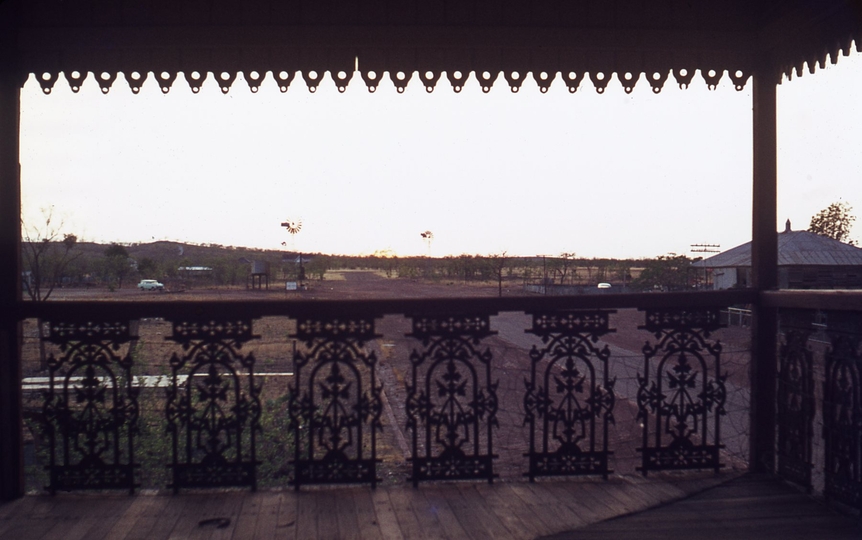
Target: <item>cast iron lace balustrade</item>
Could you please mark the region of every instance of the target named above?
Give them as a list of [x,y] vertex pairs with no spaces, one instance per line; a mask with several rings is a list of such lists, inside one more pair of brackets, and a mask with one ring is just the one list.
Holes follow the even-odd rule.
[[377,433],[382,431],[382,385],[378,385],[376,375],[377,358],[374,352],[366,353],[363,348],[367,342],[380,336],[374,333],[374,315],[353,318],[332,316],[297,321],[297,333],[292,336],[302,341],[309,352],[295,351],[294,356],[294,382],[288,396],[288,415],[295,445],[293,484],[297,490],[304,484],[369,483],[374,488],[379,480],[377,473]]
[[255,436],[260,429],[261,406],[259,397],[261,389],[254,381],[255,356],[239,354],[243,344],[259,337],[252,334],[252,320],[220,320],[201,319],[173,321],[173,333],[168,339],[181,344],[184,352],[182,357],[174,353],[170,360],[171,378],[167,393],[166,415],[173,444],[172,485],[175,493],[182,488],[245,486],[257,489]]
[[[483,352],[477,348],[481,340],[496,333],[490,331],[489,314],[474,315],[412,315],[412,332],[408,336],[420,340],[424,349],[411,351],[412,378],[407,387],[407,427],[412,431],[412,475],[409,479],[417,487],[420,481],[435,480],[487,479],[490,484],[495,476],[493,464],[492,428],[497,425],[497,383],[491,383],[491,367],[492,353],[488,347]],[[483,436],[486,442],[483,453]]]
[[808,341],[813,329],[813,311],[783,311],[781,315],[782,340],[779,353],[779,367],[777,393],[778,439],[777,455],[778,459],[778,474],[787,480],[794,482],[810,490],[812,486],[812,449],[814,410],[813,354],[808,345]]
[[725,381],[727,375],[720,372],[721,343],[708,340],[711,332],[721,327],[718,308],[646,310],[646,324],[639,328],[649,330],[659,340],[655,344],[648,342],[643,346],[644,374],[638,374],[637,418],[643,424],[642,461],[640,469],[645,476],[651,470],[700,469],[713,468],[717,473],[722,466],[720,462],[720,416],[725,414],[724,406],[726,398]]
[[[48,357],[49,383],[43,407],[44,428],[49,446],[49,490],[53,495],[58,490],[98,489],[126,489],[132,494],[137,486],[135,479],[134,445],[138,416],[138,388],[132,386],[130,349],[127,345],[134,339],[127,323],[66,322],[48,322],[48,335],[44,340],[58,346],[62,355],[56,358],[53,353]],[[126,346],[126,354],[119,353]]]
[[599,348],[595,345],[600,337],[614,331],[609,328],[609,315],[613,311],[557,311],[535,313],[532,317],[532,328],[527,331],[540,337],[544,346],[540,349],[534,346],[530,352],[531,366],[530,380],[525,380],[526,390],[524,400],[525,424],[529,424],[530,434],[529,464],[528,476],[532,482],[538,476],[601,475],[606,479],[611,471],[609,465],[608,425],[613,422],[615,379],[610,379],[608,361],[611,352],[608,347]]
[[862,339],[862,317],[857,313],[846,313],[828,312],[828,318],[831,346],[826,354],[826,371],[824,387],[823,434],[825,442],[825,496],[862,510],[862,355],[859,350]]

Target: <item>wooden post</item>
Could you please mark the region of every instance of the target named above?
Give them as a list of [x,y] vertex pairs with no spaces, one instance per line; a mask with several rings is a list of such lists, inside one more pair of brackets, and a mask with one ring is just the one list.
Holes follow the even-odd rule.
[[20,80],[17,61],[17,37],[14,15],[18,8],[17,2],[2,2],[0,6],[0,262],[0,347],[0,500],[10,500],[24,495],[22,436],[22,417],[20,349],[20,325],[17,306],[21,290],[20,257],[20,185],[19,148]]
[[[780,75],[769,67],[755,72],[753,79],[753,199],[752,222],[752,286],[759,292],[777,288],[778,278],[777,264],[778,260],[777,211],[777,146],[776,93]],[[775,460],[776,382],[777,370],[777,310],[763,307],[758,303],[753,306],[751,367],[750,428],[750,468],[752,472],[773,473]]]

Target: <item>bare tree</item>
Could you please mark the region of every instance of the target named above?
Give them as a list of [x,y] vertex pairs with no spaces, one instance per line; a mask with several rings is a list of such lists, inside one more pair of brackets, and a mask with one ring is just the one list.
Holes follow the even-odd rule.
[[559,261],[555,270],[560,276],[560,285],[565,285],[565,280],[571,270],[573,275],[571,281],[573,281],[573,279],[576,274],[576,265],[573,263],[576,255],[574,252],[562,252]]
[[52,224],[53,219],[52,212],[48,210],[45,214],[45,223],[44,228],[27,227],[22,218],[22,257],[24,265],[23,288],[32,301],[43,301],[48,299],[56,286],[61,280],[66,269],[71,262],[81,255],[73,252],[78,240],[76,235],[61,232],[63,224],[56,225]]
[[493,274],[498,282],[498,291],[499,297],[502,297],[502,284],[504,271],[509,260],[506,251],[498,254],[488,255],[487,262]]
[[[24,265],[23,288],[31,300],[36,302],[47,301],[56,286],[62,279],[66,269],[72,261],[79,257],[81,253],[72,253],[79,239],[73,234],[61,232],[62,222],[55,225],[53,221],[53,214],[50,210],[43,213],[45,220],[44,227],[29,227],[21,219],[22,241],[22,260]],[[44,341],[45,336],[43,320],[37,318],[40,358],[40,369],[47,369],[47,359]]]

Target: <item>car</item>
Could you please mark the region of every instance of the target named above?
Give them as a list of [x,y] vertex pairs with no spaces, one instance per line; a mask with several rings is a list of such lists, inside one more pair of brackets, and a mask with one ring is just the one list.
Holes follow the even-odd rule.
[[153,279],[143,279],[138,283],[138,288],[142,290],[164,290],[164,285],[158,281]]
[[609,283],[603,282],[602,283],[598,283],[597,288],[600,289],[609,289],[613,286]]

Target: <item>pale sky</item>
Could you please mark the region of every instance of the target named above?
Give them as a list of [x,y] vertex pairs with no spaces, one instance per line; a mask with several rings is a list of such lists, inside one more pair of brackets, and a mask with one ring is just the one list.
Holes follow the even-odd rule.
[[[74,95],[62,77],[47,97],[32,77],[22,92],[21,137],[22,193],[25,222],[38,223],[41,209],[51,207],[66,229],[89,241],[143,242],[168,240],[280,249],[282,242],[305,252],[368,254],[387,248],[400,255],[423,255],[429,252],[419,233],[433,231],[432,256],[507,252],[515,256],[574,252],[583,257],[653,257],[671,252],[689,255],[691,243],[720,244],[723,250],[751,240],[751,82],[739,93],[725,76],[717,90],[709,92],[699,73],[688,90],[680,90],[671,76],[660,94],[654,94],[643,78],[629,96],[615,79],[601,96],[587,79],[573,95],[559,79],[542,95],[529,77],[518,94],[512,93],[501,76],[489,94],[483,94],[475,78],[457,95],[444,76],[430,95],[415,75],[406,92],[399,95],[388,79],[371,95],[357,73],[345,93],[339,94],[329,76],[313,94],[298,76],[286,94],[280,93],[270,75],[258,93],[251,93],[240,75],[226,96],[210,75],[199,94],[193,94],[181,75],[164,96],[151,76],[136,96],[119,76],[108,96],[102,94],[92,75]],[[848,201],[862,217],[862,154],[858,140],[862,117],[862,55],[855,53],[822,71],[784,82],[779,88],[779,231],[788,217],[796,230],[806,228],[812,215],[836,200]],[[303,227],[293,240],[279,224],[286,219],[302,219]],[[862,225],[852,235],[862,239]]]

